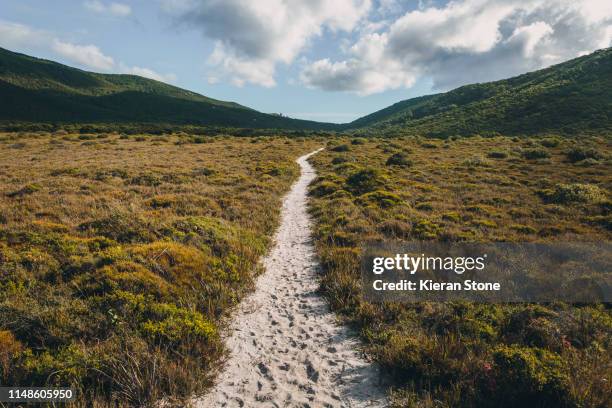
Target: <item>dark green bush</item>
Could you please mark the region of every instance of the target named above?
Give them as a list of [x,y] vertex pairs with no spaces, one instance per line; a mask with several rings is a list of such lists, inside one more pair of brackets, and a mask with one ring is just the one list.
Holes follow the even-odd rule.
[[534,148],[532,149],[526,149],[522,151],[522,156],[526,159],[530,160],[541,159],[550,158],[551,154],[546,150],[541,148]]
[[567,151],[566,154],[567,157],[570,162],[575,163],[586,159],[601,160],[605,158],[603,154],[592,148],[575,147]]
[[603,202],[606,198],[606,194],[602,189],[595,185],[589,184],[574,183],[572,184],[557,184],[553,190],[547,190],[542,192],[543,197],[550,202],[560,204],[583,203],[594,203]]
[[346,152],[350,150],[349,145],[345,144],[340,144],[342,145],[338,145],[332,148],[331,150],[335,152]]
[[366,205],[373,204],[379,207],[383,208],[387,208],[395,206],[399,204],[403,201],[398,195],[385,191],[379,190],[364,194],[358,198],[358,203]]
[[405,167],[410,166],[413,164],[411,160],[403,153],[395,153],[388,158],[386,162],[387,167],[388,166],[400,166]]
[[505,151],[492,151],[487,154],[487,157],[497,159],[503,159],[508,157],[508,153]]
[[342,156],[338,156],[333,158],[331,163],[334,165],[341,164],[347,162],[348,162],[348,158]]
[[347,185],[347,189],[355,194],[360,195],[377,190],[384,186],[388,178],[378,169],[374,168],[368,168],[356,172],[349,176],[346,183]]
[[551,148],[559,146],[561,142],[560,139],[550,137],[552,138],[545,138],[540,141],[540,143],[542,146]]
[[555,353],[539,348],[533,348],[514,345],[512,346],[499,346],[493,354],[494,374],[493,398],[499,402],[499,406],[505,407],[530,406],[534,401],[538,401],[538,406],[545,407],[570,407],[575,405],[570,399],[568,369],[561,357]]

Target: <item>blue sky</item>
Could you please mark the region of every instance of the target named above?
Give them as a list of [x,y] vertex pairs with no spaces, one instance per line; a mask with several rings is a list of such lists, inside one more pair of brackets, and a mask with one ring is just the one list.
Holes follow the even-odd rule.
[[464,84],[500,79],[543,67],[609,46],[612,38],[612,2],[605,0],[465,0],[450,1],[348,0],[147,0],[73,0],[3,0],[0,6],[0,46],[93,71],[138,74],[160,80],[219,99],[236,101],[264,112],[279,112],[290,116],[323,121],[346,122],[407,98],[450,89]]

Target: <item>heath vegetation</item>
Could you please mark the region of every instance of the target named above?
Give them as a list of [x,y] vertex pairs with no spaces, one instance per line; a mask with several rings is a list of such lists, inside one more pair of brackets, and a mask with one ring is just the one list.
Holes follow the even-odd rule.
[[83,401],[105,404],[115,400],[122,405],[150,405],[153,400],[175,401],[198,393],[208,385],[224,349],[219,336],[220,318],[251,288],[260,256],[265,252],[278,222],[281,198],[300,171],[294,159],[321,143],[281,137],[241,138],[164,134],[160,135],[74,134],[64,132],[56,134],[0,134],[0,383],[25,386],[72,386]]
[[359,262],[364,243],[371,240],[509,241],[609,241],[612,236],[611,192],[612,186],[612,141],[608,138],[511,138],[498,136],[490,138],[474,137],[431,141],[414,137],[369,139],[366,143],[352,144],[348,152],[335,147],[347,145],[347,140],[339,139],[313,158],[319,176],[311,188],[311,211],[315,219],[315,238],[323,270],[322,287],[333,308],[360,331],[369,353],[390,376],[392,405],[399,407],[604,407],[610,404],[612,369],[612,313],[606,304],[574,305],[560,302],[552,304],[482,304],[463,302],[402,304],[366,302],[362,297]]

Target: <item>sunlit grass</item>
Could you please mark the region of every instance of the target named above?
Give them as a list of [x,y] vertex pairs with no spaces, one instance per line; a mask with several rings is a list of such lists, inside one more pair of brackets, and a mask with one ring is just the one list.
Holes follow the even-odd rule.
[[148,404],[157,399],[177,400],[197,394],[208,386],[224,350],[219,334],[220,319],[252,286],[259,258],[265,253],[278,222],[281,198],[300,171],[294,159],[319,145],[315,140],[293,140],[282,137],[245,138],[180,135],[149,135],[123,136],[116,134],[61,134],[54,135],[0,134],[0,383],[25,386],[70,386],[76,389],[81,405],[87,401],[101,403],[117,399],[122,404]]
[[362,245],[370,240],[503,241],[609,241],[612,236],[611,200],[612,178],[612,146],[610,138],[484,138],[477,137],[442,140],[411,138],[372,139],[351,143],[350,138],[331,141],[329,148],[312,159],[320,175],[311,188],[311,211],[316,221],[315,236],[323,270],[323,289],[333,307],[360,330],[370,354],[392,378],[392,404],[399,407],[484,407],[536,406],[605,407],[611,394],[612,314],[607,305],[570,305],[562,303],[542,305],[505,305],[465,303],[375,304],[363,301],[360,283],[360,258]]

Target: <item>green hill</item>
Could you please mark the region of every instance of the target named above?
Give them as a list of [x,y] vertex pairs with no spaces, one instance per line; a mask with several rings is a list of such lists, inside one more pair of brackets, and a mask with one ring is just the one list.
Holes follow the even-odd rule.
[[345,125],[345,129],[359,129],[366,128],[387,133],[417,134],[435,136],[486,134],[583,133],[612,133],[612,47],[547,68],[501,81],[464,86],[448,92],[405,100]]
[[50,61],[32,57],[0,48],[0,99],[4,101],[0,114],[0,120],[9,121],[33,122],[150,123],[208,125],[238,127],[296,129],[334,129],[337,125],[295,119],[259,112],[236,103],[217,100],[157,81],[133,75],[103,74],[88,72]]
[[101,74],[84,71],[53,62],[16,53],[0,48],[0,98],[4,103],[0,113],[0,121],[38,123],[136,123],[306,130],[344,130],[368,133],[419,135],[440,137],[464,135],[559,133],[563,134],[612,133],[612,47],[547,68],[496,82],[467,85],[448,92],[408,99],[343,125],[293,119],[278,115],[262,113],[236,103],[217,100],[157,81],[133,75]]

